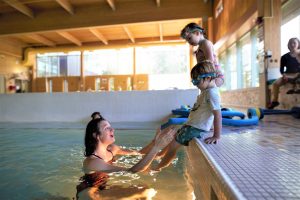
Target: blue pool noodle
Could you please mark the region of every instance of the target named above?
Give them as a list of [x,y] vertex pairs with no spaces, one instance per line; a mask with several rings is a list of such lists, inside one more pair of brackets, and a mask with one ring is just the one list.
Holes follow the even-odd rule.
[[[241,112],[235,111],[221,111],[222,115],[222,117],[241,117],[239,118],[243,119],[245,118],[245,114]],[[180,115],[182,117],[188,117],[190,112],[190,110],[180,109],[171,110],[173,111],[171,112],[175,115]]]
[[[222,118],[222,123],[223,125],[234,126],[246,126],[257,125],[259,120],[257,115],[256,115],[253,110],[251,118],[245,119],[245,114],[242,113],[237,111],[222,111],[222,117],[239,117],[242,119],[234,119]],[[161,127],[161,129],[163,129],[171,125],[179,125],[184,124],[187,120],[186,116],[187,117],[189,113],[189,110],[175,109],[177,110],[172,110],[172,113],[178,115],[182,116],[178,118],[170,118],[167,123],[163,124]]]

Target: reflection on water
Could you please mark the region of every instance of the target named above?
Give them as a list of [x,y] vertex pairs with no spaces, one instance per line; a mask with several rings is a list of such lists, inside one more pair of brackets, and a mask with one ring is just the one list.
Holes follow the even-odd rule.
[[[76,187],[78,180],[84,173],[81,171],[82,165],[84,145],[83,141],[84,137],[84,129],[80,125],[69,127],[63,126],[58,128],[54,128],[47,124],[47,129],[43,128],[43,125],[39,124],[37,129],[31,123],[29,127],[24,128],[14,125],[10,127],[9,124],[4,126],[0,126],[0,150],[1,154],[0,165],[0,193],[1,199],[19,200],[20,199],[50,199],[65,200],[74,198],[76,193]],[[125,187],[129,188],[142,186],[146,191],[148,196],[154,196],[153,200],[174,199],[192,199],[184,176],[185,172],[184,164],[184,151],[178,151],[178,157],[171,166],[159,173],[140,173],[136,174],[126,173],[112,173],[109,183],[112,187]],[[116,140],[121,144],[127,148],[140,148],[145,145],[151,140],[155,131],[148,130],[144,131],[136,130],[132,131],[126,130],[116,130]],[[140,158],[133,156],[127,157],[123,156],[118,161],[117,165],[132,166]]]

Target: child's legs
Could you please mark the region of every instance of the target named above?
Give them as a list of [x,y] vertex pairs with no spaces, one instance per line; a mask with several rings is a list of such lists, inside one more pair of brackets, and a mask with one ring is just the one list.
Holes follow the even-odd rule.
[[169,146],[171,143],[168,145],[160,151],[157,155],[158,157],[162,157],[168,152]]
[[178,148],[181,146],[174,138],[171,143],[165,148],[161,151],[163,152],[162,155],[164,155],[161,161],[156,168],[158,170],[159,170],[165,167],[169,166],[169,165],[172,161],[176,155]]
[[183,125],[178,131],[176,135],[174,140],[167,146],[167,148],[162,151],[162,154],[165,153],[165,155],[157,167],[158,171],[159,170],[162,168],[169,166],[169,165],[176,155],[178,148],[182,145],[183,145],[187,146],[191,140],[195,137],[201,137],[204,132],[202,130],[192,127],[188,125]]

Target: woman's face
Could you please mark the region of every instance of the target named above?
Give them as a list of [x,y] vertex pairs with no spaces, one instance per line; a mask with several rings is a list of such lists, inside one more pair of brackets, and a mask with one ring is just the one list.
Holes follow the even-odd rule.
[[109,122],[105,120],[104,120],[100,122],[100,129],[101,135],[100,133],[100,138],[99,138],[103,144],[104,143],[111,144],[115,142],[114,131],[114,130],[111,126]]
[[293,39],[294,40],[290,40],[288,44],[288,47],[290,51],[294,51],[298,49],[299,49],[299,45],[300,45],[297,40]]

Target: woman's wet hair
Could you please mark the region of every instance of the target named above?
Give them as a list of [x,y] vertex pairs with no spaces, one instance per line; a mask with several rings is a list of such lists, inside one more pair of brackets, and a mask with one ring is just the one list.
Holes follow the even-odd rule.
[[288,42],[288,46],[287,44],[289,50],[291,50],[290,45],[291,42],[296,41],[298,44],[298,49],[300,49],[300,40],[296,37],[294,38],[290,38]]
[[84,155],[87,157],[91,155],[95,150],[98,143],[97,136],[100,135],[101,135],[100,128],[100,122],[106,120],[102,117],[94,119],[93,119],[87,124],[85,136],[85,151]]
[[[191,73],[191,78],[194,79],[195,79],[200,75],[212,73],[216,74],[217,72],[216,68],[215,67],[213,62],[209,60],[204,60],[204,61],[197,63],[192,69],[190,75]],[[216,77],[212,77],[213,80]]]
[[191,33],[195,31],[198,31],[203,34],[206,39],[206,33],[204,29],[197,24],[195,23],[190,23],[188,24],[181,30],[181,34],[180,34],[183,39],[186,39],[186,34],[187,32]]
[[101,112],[94,112],[91,114],[91,118],[94,119],[96,115],[99,115],[101,119],[102,118],[103,118],[101,114],[99,113]]

